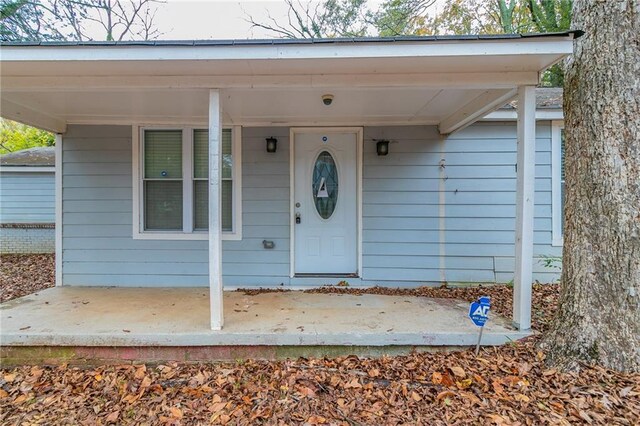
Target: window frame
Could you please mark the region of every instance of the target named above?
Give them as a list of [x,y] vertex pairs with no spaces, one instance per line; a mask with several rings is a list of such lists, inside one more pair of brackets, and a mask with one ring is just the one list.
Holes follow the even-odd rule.
[[[132,159],[133,217],[133,239],[164,240],[208,240],[210,233],[206,230],[194,230],[194,186],[193,137],[193,130],[208,130],[206,126],[190,125],[161,126],[155,125],[139,125],[133,127]],[[144,130],[181,130],[182,134],[183,230],[179,231],[171,230],[144,230],[144,163]],[[241,126],[223,126],[223,129],[230,129],[232,133],[232,156],[233,160],[232,171],[232,231],[221,231],[221,240],[242,240],[242,195]]]
[[563,120],[554,120],[551,124],[551,152],[552,156],[551,160],[552,164],[552,246],[563,246],[562,218],[562,191],[561,187],[562,183],[562,137],[561,133],[565,128]]

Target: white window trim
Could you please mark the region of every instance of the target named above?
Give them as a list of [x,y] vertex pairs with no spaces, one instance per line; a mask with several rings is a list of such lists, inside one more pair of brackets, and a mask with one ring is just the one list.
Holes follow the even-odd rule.
[[552,121],[551,132],[551,152],[552,156],[551,160],[552,166],[552,246],[563,246],[562,224],[562,210],[561,169],[562,165],[561,152],[561,130],[564,129],[564,121],[558,120]]
[[21,166],[0,166],[0,173],[13,173],[17,172],[22,173],[55,173],[55,166],[51,167],[47,167],[37,166],[33,167]]
[[[143,132],[150,129],[155,130],[183,130],[183,213],[183,229],[193,229],[193,215],[188,213],[193,212],[192,172],[193,168],[192,159],[193,130],[200,129],[206,129],[206,126],[170,126],[138,125],[133,127],[132,140],[132,178],[133,200],[133,239],[156,240],[208,240],[209,233],[205,231],[182,232],[178,231],[145,231],[143,226],[144,210],[142,170],[143,153]],[[225,129],[232,129],[233,186],[232,227],[233,231],[223,231],[221,235],[222,240],[242,240],[242,195],[241,126],[224,126]]]

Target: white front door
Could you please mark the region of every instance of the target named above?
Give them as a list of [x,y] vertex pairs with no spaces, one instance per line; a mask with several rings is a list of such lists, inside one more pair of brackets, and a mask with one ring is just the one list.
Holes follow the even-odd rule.
[[294,273],[299,274],[341,274],[348,275],[357,273],[358,203],[357,178],[357,151],[358,134],[356,130],[334,131],[321,129],[316,131],[294,132],[294,192],[293,197],[294,257]]

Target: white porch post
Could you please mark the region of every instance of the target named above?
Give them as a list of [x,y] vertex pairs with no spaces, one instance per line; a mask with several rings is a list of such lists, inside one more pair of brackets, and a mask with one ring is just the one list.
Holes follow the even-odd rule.
[[209,99],[209,185],[208,216],[209,232],[209,276],[210,298],[210,317],[212,330],[221,330],[223,326],[223,285],[222,280],[221,208],[221,189],[220,180],[221,158],[221,146],[222,130],[220,96],[219,91],[211,89]]
[[520,330],[530,329],[531,325],[532,277],[533,255],[533,233],[535,178],[535,144],[536,140],[535,129],[535,112],[536,106],[534,86],[523,86],[518,88],[517,133],[517,174],[516,193],[515,268],[513,299],[513,323]]

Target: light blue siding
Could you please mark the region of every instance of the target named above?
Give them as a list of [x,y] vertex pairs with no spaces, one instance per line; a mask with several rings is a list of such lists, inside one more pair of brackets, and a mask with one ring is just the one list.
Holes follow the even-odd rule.
[[[70,126],[63,139],[63,279],[64,285],[167,286],[208,286],[207,241],[133,240],[132,235],[132,129],[126,126]],[[242,137],[243,225],[243,241],[223,241],[223,274],[227,285],[244,285],[248,281],[255,285],[270,285],[288,280],[289,266],[289,224],[288,220],[289,186],[289,173],[288,128],[243,129]],[[267,136],[276,136],[279,141],[278,152],[270,155],[263,148]],[[265,250],[261,242],[266,239],[276,242],[274,250]]]
[[0,223],[55,223],[55,176],[53,172],[0,172]]
[[[478,123],[447,138],[443,157],[445,161],[445,190],[448,196],[445,211],[448,225],[444,236],[445,252],[445,268],[448,269],[448,255],[469,249],[494,258],[495,281],[506,282],[513,279],[514,261],[516,174],[516,127],[514,122],[504,123]],[[536,129],[536,145],[534,230],[534,256],[560,256],[560,248],[551,246],[552,235],[551,192],[551,122],[538,122]],[[534,261],[534,278],[544,282],[558,279],[558,271],[544,268],[537,257]],[[486,169],[495,167],[508,172],[499,180],[487,178]],[[455,162],[456,168],[447,167],[451,162]],[[484,147],[482,152],[477,151],[479,145]],[[454,217],[457,223],[450,224]]]
[[[363,249],[361,279],[349,279],[352,285],[376,284],[410,286],[442,281],[508,281],[512,279],[514,260],[516,126],[511,123],[478,123],[448,138],[442,138],[432,126],[370,127],[364,129],[362,200]],[[126,126],[70,126],[63,143],[63,282],[67,285],[166,286],[207,286],[207,241],[161,240],[133,240],[132,235],[132,169],[131,128]],[[290,241],[289,128],[243,128],[242,133],[242,178],[243,240],[223,242],[223,275],[226,286],[295,286],[329,284],[335,281],[319,278],[289,278]],[[540,122],[537,128],[536,160],[535,255],[560,255],[559,247],[551,247],[551,163],[550,122]],[[392,139],[389,156],[378,157],[372,139]],[[536,260],[534,269],[537,279],[548,281],[558,276]],[[265,151],[265,138],[270,136],[278,138],[278,151],[270,154]],[[262,240],[274,241],[275,249],[264,250]]]
[[[516,143],[516,127],[514,123],[478,123],[444,139],[432,127],[382,127],[365,129],[363,197],[363,277],[367,280],[381,281],[412,280],[424,282],[435,281],[508,281],[513,278],[515,225]],[[534,239],[536,255],[560,255],[559,248],[551,247],[551,147],[550,122],[542,122],[537,125]],[[536,258],[535,278],[544,281],[556,280],[558,271],[546,269]],[[390,154],[385,157],[377,157],[372,139],[391,139]]]

